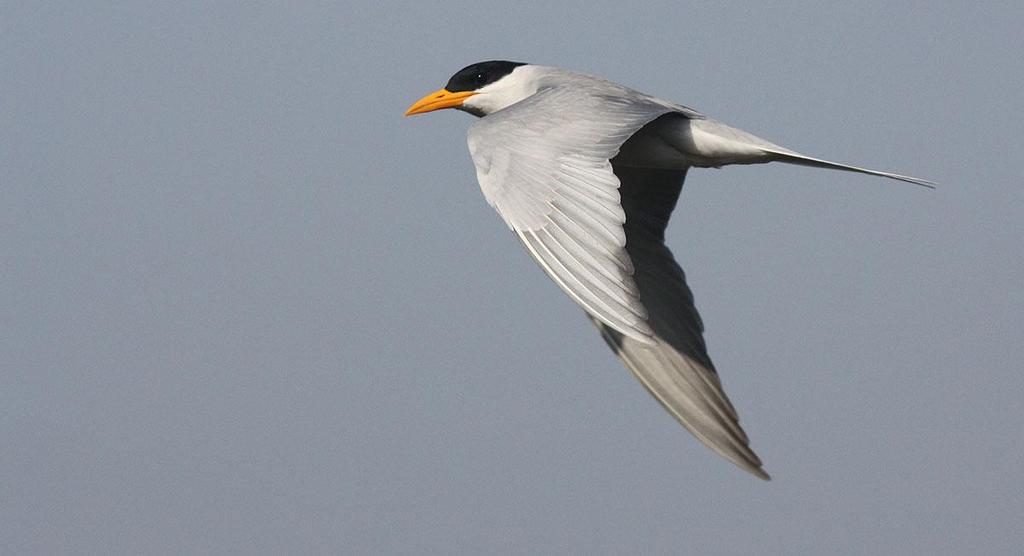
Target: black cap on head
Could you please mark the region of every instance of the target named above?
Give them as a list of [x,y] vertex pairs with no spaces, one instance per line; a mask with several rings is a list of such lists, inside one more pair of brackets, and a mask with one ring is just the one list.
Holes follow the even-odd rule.
[[524,65],[524,63],[505,61],[485,61],[467,66],[452,76],[445,87],[447,91],[454,92],[473,91],[498,80],[512,72],[516,67]]

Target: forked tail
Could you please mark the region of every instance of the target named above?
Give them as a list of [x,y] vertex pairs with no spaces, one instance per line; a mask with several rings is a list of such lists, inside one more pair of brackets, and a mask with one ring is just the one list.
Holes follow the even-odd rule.
[[928,180],[899,174],[868,169],[847,165],[810,157],[789,151],[761,148],[764,152],[771,156],[774,161],[806,166],[831,169],[854,172],[888,178],[923,186],[932,189],[936,187],[936,183]]

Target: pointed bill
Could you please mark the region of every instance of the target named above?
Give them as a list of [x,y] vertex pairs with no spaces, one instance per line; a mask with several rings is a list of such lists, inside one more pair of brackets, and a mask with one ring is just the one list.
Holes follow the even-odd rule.
[[443,88],[425,96],[411,105],[405,113],[406,116],[424,113],[447,108],[454,108],[462,105],[467,98],[478,93],[473,91],[455,92],[451,92]]

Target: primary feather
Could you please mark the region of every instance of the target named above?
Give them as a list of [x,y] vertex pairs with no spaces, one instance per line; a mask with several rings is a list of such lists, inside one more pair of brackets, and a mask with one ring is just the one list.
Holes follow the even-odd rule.
[[928,180],[841,164],[805,156],[707,117],[690,108],[650,96],[602,79],[548,67],[508,62],[488,62],[464,68],[448,83],[459,95],[444,90],[415,104],[410,112],[430,111],[430,106],[456,106],[482,118],[469,128],[468,143],[483,195],[550,278],[584,309],[607,343],[643,385],[691,434],[734,464],[759,477],[768,479],[722,386],[703,339],[703,325],[682,271],[664,242],[664,232],[689,168],[776,161],[870,174],[931,187]]

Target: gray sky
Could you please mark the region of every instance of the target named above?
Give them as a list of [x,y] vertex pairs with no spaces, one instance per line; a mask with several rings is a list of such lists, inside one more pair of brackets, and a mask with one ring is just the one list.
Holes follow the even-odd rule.
[[[0,8],[0,495],[0,553],[536,552],[661,553],[1019,553],[1024,544],[1024,433],[1024,122],[1020,44],[1024,7],[921,3],[680,6],[670,1],[638,9],[620,3],[455,2],[321,5],[12,3]],[[701,446],[652,400],[607,349],[577,307],[537,269],[480,195],[465,145],[469,115],[447,112],[403,120],[403,109],[468,63],[494,58],[530,61],[595,73],[680,103],[809,155],[931,178],[943,186],[935,191],[864,176],[777,165],[692,171],[667,236],[695,291],[712,357],[773,482],[755,480]]]

